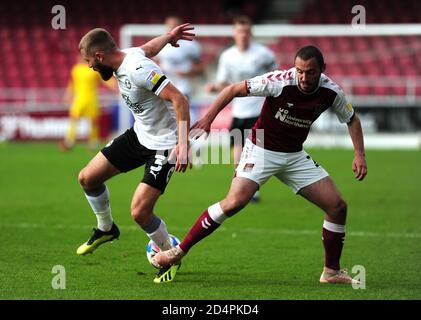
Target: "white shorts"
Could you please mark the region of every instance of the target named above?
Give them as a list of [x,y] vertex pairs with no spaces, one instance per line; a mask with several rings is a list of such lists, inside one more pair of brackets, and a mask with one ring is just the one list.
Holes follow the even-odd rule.
[[291,188],[297,194],[300,189],[320,180],[329,174],[307,154],[304,150],[297,152],[290,153],[278,152],[267,150],[256,145],[247,139],[241,155],[241,158],[236,170],[236,176],[248,178],[261,186],[273,176],[276,177]]

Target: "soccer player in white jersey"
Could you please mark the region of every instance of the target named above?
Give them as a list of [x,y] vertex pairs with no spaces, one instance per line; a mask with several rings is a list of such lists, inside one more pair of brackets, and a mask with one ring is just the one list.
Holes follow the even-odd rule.
[[[193,92],[192,82],[193,78],[203,72],[203,65],[201,61],[201,49],[200,44],[194,40],[189,42],[183,41],[178,48],[176,48],[168,44],[163,48],[155,58],[164,73],[174,85],[179,90],[190,100],[192,96]],[[168,16],[165,20],[165,24],[169,30],[172,30],[175,26],[183,24],[181,18],[174,16]]]
[[[158,246],[162,250],[171,248],[171,243],[165,222],[154,213],[154,207],[158,199],[164,192],[173,171],[184,172],[191,164],[188,154],[189,108],[187,99],[166,77],[159,68],[150,58],[154,56],[168,43],[177,47],[179,40],[192,40],[194,35],[189,31],[194,29],[190,24],[183,24],[139,47],[120,50],[112,37],[106,30],[98,28],[89,31],[80,41],[79,48],[82,56],[93,70],[97,71],[105,81],[114,76],[117,80],[120,92],[135,119],[134,126],[105,146],[79,173],[79,182],[83,189],[89,203],[97,218],[98,224],[89,240],[77,249],[77,254],[82,255],[93,252],[99,245],[119,237],[120,232],[112,217],[108,189],[104,181],[122,172],[127,172],[145,164],[145,172],[143,178],[134,193],[131,204],[131,215],[137,223]],[[160,269],[153,282],[165,282],[173,279],[179,266]],[[171,154],[176,154],[176,163],[169,158]]]
[[[227,49],[221,54],[218,65],[216,79],[216,83],[207,85],[206,88],[208,92],[219,92],[229,85],[276,69],[275,55],[270,49],[258,43],[252,41],[252,24],[250,19],[244,16],[240,16],[234,20],[234,26],[233,37],[235,45]],[[234,164],[237,165],[239,161],[243,145],[250,130],[256,122],[261,110],[264,101],[263,97],[252,96],[235,98],[232,102],[232,118],[231,130],[235,130],[241,134],[241,140],[235,134],[232,140]],[[251,201],[259,201],[259,192],[257,191]]]
[[[352,168],[358,181],[363,180],[367,172],[363,135],[360,121],[351,104],[340,87],[324,74],[325,65],[322,53],[315,46],[306,46],[298,51],[295,58],[295,67],[285,71],[276,71],[234,84],[224,89],[217,97],[206,116],[192,127],[209,133],[211,124],[217,115],[234,97],[253,96],[261,96],[266,97],[261,113],[245,146],[228,194],[223,200],[212,205],[203,212],[179,246],[157,254],[153,263],[157,266],[165,266],[178,263],[194,244],[210,234],[222,224],[225,219],[233,215],[245,207],[258,187],[264,184],[270,177],[274,176],[288,186],[295,192],[317,206],[324,211],[323,240],[325,251],[325,261],[320,283],[353,283],[353,279],[340,267],[340,260],[345,234],[345,225],[347,213],[347,205],[334,183],[323,167],[318,164],[304,151],[302,146],[307,137],[311,125],[325,110],[330,109],[336,114],[340,122],[346,123],[355,151]],[[258,129],[264,129],[263,135],[259,136]]]

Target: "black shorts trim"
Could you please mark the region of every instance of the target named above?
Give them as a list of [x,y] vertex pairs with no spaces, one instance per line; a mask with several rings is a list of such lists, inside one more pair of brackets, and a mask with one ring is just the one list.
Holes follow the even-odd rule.
[[172,150],[152,150],[147,148],[140,143],[133,128],[131,128],[124,133],[107,144],[101,151],[108,161],[120,171],[123,172],[128,172],[141,166],[145,165],[144,175],[142,181],[142,182],[160,190],[163,194],[176,165],[168,162],[168,157],[171,151]]

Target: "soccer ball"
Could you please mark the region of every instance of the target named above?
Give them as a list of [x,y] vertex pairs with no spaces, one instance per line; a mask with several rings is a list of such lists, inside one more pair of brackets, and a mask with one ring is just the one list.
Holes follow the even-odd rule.
[[[153,240],[150,240],[146,247],[146,255],[148,260],[152,265],[151,261],[155,254],[161,251],[159,247],[157,246]],[[170,234],[169,236],[170,238],[171,243],[173,247],[176,246],[180,243],[180,240],[176,237],[175,236]]]

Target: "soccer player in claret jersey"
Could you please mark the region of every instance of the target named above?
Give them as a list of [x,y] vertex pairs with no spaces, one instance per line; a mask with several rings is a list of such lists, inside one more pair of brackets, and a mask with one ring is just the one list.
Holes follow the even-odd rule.
[[[325,252],[324,268],[320,278],[321,283],[350,283],[354,281],[340,266],[340,260],[345,234],[345,227],[347,212],[347,205],[327,172],[304,151],[302,146],[308,134],[311,125],[325,110],[330,109],[336,114],[340,122],[347,124],[349,133],[354,146],[355,154],[352,165],[356,180],[362,181],[366,175],[367,169],[362,130],[360,120],[340,87],[324,74],[325,65],[322,53],[315,46],[306,46],[298,51],[295,58],[295,67],[285,71],[274,71],[227,87],[218,96],[205,116],[192,127],[209,133],[211,124],[217,115],[234,97],[250,96],[262,96],[266,97],[261,113],[243,150],[242,155],[229,191],[225,199],[208,207],[195,223],[179,246],[157,254],[152,262],[157,266],[166,266],[180,262],[182,258],[194,244],[210,234],[220,226],[226,218],[230,217],[247,205],[257,188],[266,182],[270,177],[274,176],[287,185],[295,192],[323,210],[325,214],[322,233]],[[258,129],[264,129],[263,137],[259,137]]]
[[[219,92],[230,84],[235,83],[244,79],[251,78],[276,69],[275,54],[268,48],[252,40],[252,21],[246,16],[239,16],[234,19],[233,28],[233,37],[235,44],[224,51],[221,55],[218,64],[216,79],[216,83],[211,83],[206,85],[206,90],[210,92]],[[238,130],[241,134],[241,140],[232,138],[234,164],[238,165],[245,139],[257,120],[263,104],[264,97],[252,96],[246,97],[234,98],[232,102],[232,121],[230,130]],[[258,189],[250,201],[257,202],[260,200],[260,195]]]
[[[112,37],[106,30],[98,28],[89,31],[81,40],[79,46],[81,55],[91,68],[99,73],[105,81],[114,75],[117,80],[120,92],[135,119],[134,126],[105,146],[79,173],[79,182],[83,189],[89,203],[97,218],[98,224],[91,237],[77,249],[77,254],[82,255],[93,252],[99,245],[119,237],[120,232],[112,217],[108,189],[104,182],[110,178],[122,172],[127,172],[145,164],[145,172],[143,178],[134,193],[131,204],[132,217],[154,242],[163,250],[171,248],[170,238],[164,221],[154,214],[154,206],[161,194],[163,194],[173,171],[185,172],[191,164],[188,153],[189,109],[187,99],[170,82],[155,63],[149,58],[155,56],[167,43],[179,47],[178,40],[192,40],[194,34],[188,32],[194,28],[189,24],[182,24],[166,34],[153,39],[142,46],[120,50]],[[154,281],[159,282],[172,281],[179,266],[172,266],[160,269]],[[168,160],[171,155],[176,155],[176,162]]]

